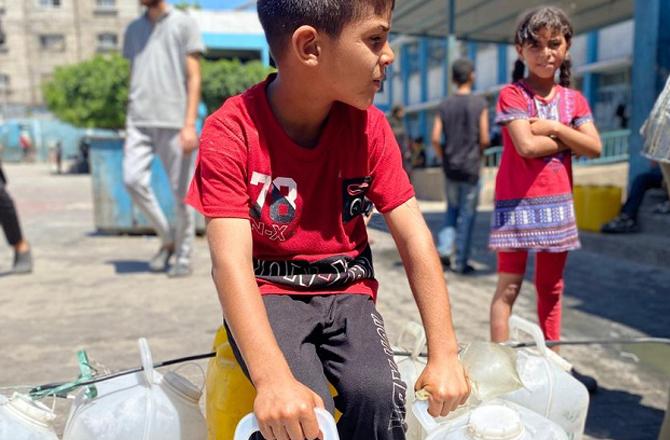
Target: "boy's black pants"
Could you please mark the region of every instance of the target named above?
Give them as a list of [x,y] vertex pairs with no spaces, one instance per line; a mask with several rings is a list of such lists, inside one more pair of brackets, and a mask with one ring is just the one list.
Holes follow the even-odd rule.
[[[338,423],[338,429],[341,440],[405,440],[405,395],[407,387],[400,377],[386,334],[381,316],[376,310],[373,302],[369,295],[339,294],[335,295],[265,295],[263,299],[275,337],[296,379],[320,395],[329,411],[333,413],[335,407],[343,414]],[[246,366],[227,326],[226,327],[233,351],[245,374],[249,376]],[[338,390],[334,400],[329,393],[328,382]],[[255,439],[263,439],[258,433]]]
[[13,200],[5,188],[6,184],[6,180],[0,164],[0,224],[10,245],[14,246],[22,240],[22,234]]

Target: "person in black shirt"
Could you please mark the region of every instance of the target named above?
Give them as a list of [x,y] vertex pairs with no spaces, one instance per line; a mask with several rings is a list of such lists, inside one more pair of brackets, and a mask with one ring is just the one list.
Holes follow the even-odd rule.
[[456,272],[464,274],[471,273],[474,269],[468,262],[470,252],[472,232],[479,198],[479,180],[482,152],[489,144],[489,129],[487,103],[484,98],[471,94],[474,81],[474,64],[466,59],[460,59],[455,61],[452,67],[452,78],[457,88],[456,92],[441,103],[433,124],[432,143],[437,156],[441,158],[446,182],[447,207],[445,225],[438,234],[438,248],[443,264]]

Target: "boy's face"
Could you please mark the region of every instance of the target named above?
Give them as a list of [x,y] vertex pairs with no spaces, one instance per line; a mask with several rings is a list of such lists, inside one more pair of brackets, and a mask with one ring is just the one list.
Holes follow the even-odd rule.
[[388,43],[388,35],[390,28],[392,11],[377,16],[371,6],[368,12],[360,19],[345,25],[340,35],[334,38],[325,37],[322,48],[323,52],[321,59],[323,63],[323,83],[328,89],[329,95],[335,100],[340,101],[362,110],[367,109],[372,103],[375,95],[380,88],[385,77],[385,70],[394,60],[394,54]]

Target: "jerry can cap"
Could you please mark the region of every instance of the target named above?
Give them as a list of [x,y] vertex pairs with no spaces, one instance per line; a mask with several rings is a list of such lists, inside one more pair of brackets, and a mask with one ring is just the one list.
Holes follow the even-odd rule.
[[481,406],[475,409],[470,416],[468,426],[468,432],[475,440],[516,440],[521,438],[524,433],[525,429],[518,412],[511,408],[498,404]]

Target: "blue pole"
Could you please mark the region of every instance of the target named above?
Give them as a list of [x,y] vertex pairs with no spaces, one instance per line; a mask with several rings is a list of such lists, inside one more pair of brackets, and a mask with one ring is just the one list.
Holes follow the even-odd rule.
[[670,2],[666,0],[635,0],[634,13],[635,24],[632,81],[632,106],[630,126],[631,132],[629,143],[629,183],[633,181],[635,177],[649,169],[649,161],[640,154],[644,141],[639,132],[664,84],[665,79],[670,71],[670,29]]
[[497,48],[498,50],[498,65],[497,84],[507,84],[509,76],[509,72],[507,72],[508,59],[507,54],[508,50],[508,46],[505,44],[498,44]]
[[[598,79],[598,74],[589,72],[584,75],[583,88],[583,92],[591,107],[595,105],[597,97]],[[598,50],[599,34],[596,30],[587,34],[587,43],[586,47],[587,51],[586,58],[586,63],[589,64],[597,62],[599,57]]]

